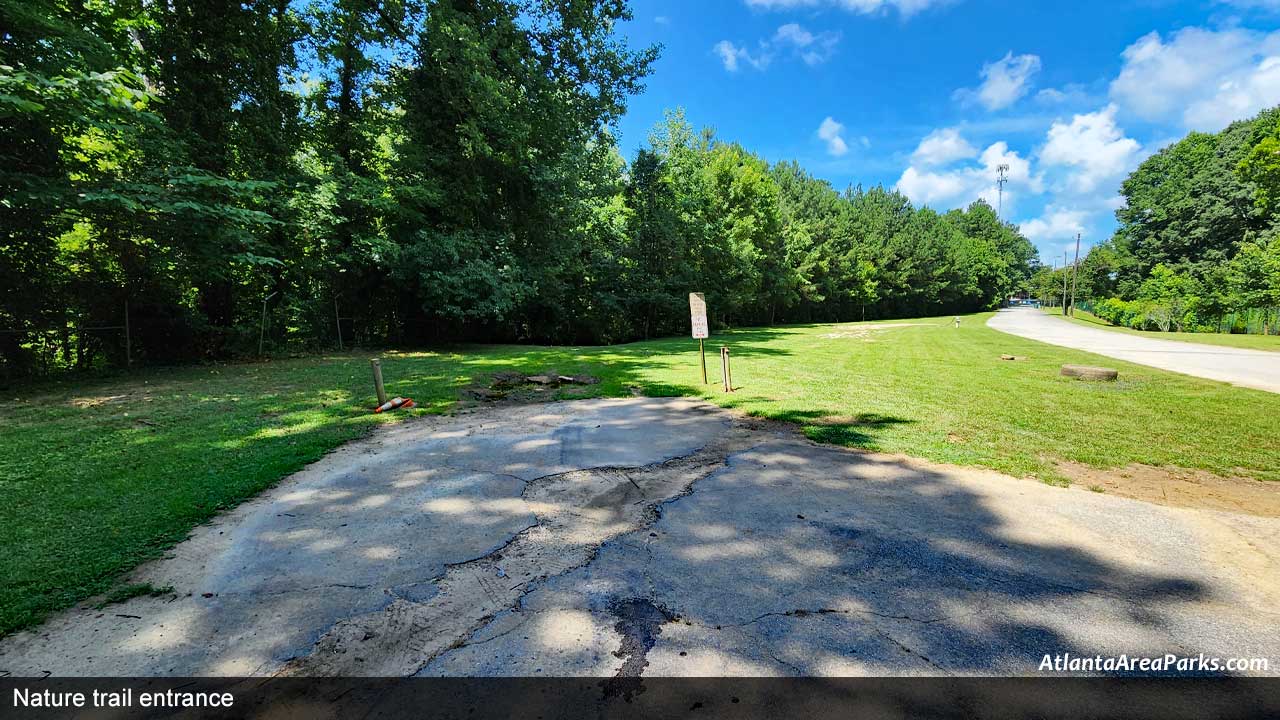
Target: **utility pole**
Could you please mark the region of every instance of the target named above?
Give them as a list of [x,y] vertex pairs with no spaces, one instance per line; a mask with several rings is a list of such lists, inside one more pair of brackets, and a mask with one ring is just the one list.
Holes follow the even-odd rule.
[[998,205],[997,214],[998,219],[1002,219],[1002,206],[1003,188],[1008,181],[1007,174],[1010,166],[1007,164],[1000,164],[997,168]]
[[1078,232],[1076,241],[1075,258],[1072,275],[1071,298],[1071,309],[1070,314],[1074,317],[1074,305],[1076,297],[1077,280],[1078,276],[1079,254],[1080,240],[1081,236]]
[[1067,316],[1067,268],[1069,253],[1064,249],[1063,280],[1062,309],[1063,308],[1062,314]]

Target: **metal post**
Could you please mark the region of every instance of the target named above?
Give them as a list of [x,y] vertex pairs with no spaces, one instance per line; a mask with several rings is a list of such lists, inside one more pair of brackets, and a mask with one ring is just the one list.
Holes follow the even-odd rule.
[[1076,297],[1077,280],[1078,276],[1079,256],[1080,239],[1081,235],[1077,234],[1075,253],[1075,260],[1073,265],[1071,295],[1071,310],[1070,314],[1074,317],[1074,305]]
[[341,332],[341,325],[338,307],[337,297],[335,296],[334,300],[335,320],[339,350],[344,350],[343,342]]
[[277,293],[272,293],[264,298],[260,328],[259,348],[258,353],[259,357],[262,356],[264,347],[265,327],[267,311],[267,307],[268,301]]
[[384,387],[381,369],[380,360],[375,358],[370,360],[375,388],[379,406],[383,405],[388,401]]
[[127,299],[124,302],[124,322],[126,353],[126,367],[131,369],[131,332],[129,314],[129,303]]
[[725,365],[727,373],[729,392],[734,392],[734,387],[732,377],[730,349],[726,346],[724,350],[725,358]]
[[709,383],[708,382],[705,355],[704,339],[699,339],[699,343],[701,366],[703,381],[704,385]]

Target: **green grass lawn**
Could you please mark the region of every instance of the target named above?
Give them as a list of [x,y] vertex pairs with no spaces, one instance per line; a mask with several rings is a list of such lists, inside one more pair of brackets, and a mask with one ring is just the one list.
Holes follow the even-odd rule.
[[[1280,481],[1280,396],[1109,360],[1122,374],[1119,383],[1092,384],[1063,378],[1057,372],[1063,362],[1096,363],[1096,357],[991,331],[985,314],[967,317],[958,330],[945,318],[908,321],[918,325],[871,331],[872,323],[741,330],[713,337],[708,346],[712,386],[701,386],[695,341],[679,337],[604,348],[495,346],[381,354],[389,393],[414,397],[423,412],[448,412],[464,388],[496,371],[591,373],[603,382],[579,389],[590,395],[624,396],[635,386],[652,395],[695,395],[757,415],[796,422],[816,440],[995,469],[1060,482],[1054,460],[1065,459],[1106,467],[1135,463],[1167,464]],[[5,392],[0,406],[0,635],[33,624],[50,612],[117,587],[123,574],[183,538],[193,526],[234,505],[381,422],[401,422],[406,414],[375,416],[367,352],[268,362],[152,370],[121,378],[61,382]],[[720,344],[731,346],[736,393],[719,392],[717,352]],[[1027,356],[1025,361],[1001,361],[1001,353]]]
[[[1092,327],[1099,327],[1138,336],[1186,342],[1280,352],[1280,336],[1252,334],[1201,333],[1146,331],[1113,325],[1089,312],[1076,308],[1075,315],[1065,317],[1069,322]],[[1041,308],[1044,312],[1062,317],[1062,308]]]

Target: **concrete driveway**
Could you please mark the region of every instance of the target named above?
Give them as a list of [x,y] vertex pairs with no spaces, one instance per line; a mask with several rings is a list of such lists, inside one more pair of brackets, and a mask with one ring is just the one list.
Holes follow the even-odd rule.
[[1000,331],[1050,344],[1076,349],[1131,362],[1199,377],[1226,382],[1245,387],[1280,393],[1280,353],[1209,345],[1136,336],[1121,332],[1083,326],[1029,307],[1002,309],[987,322],[989,326]]
[[60,614],[38,629],[0,640],[0,675],[77,675],[674,675],[1035,674],[1045,654],[1264,657],[1280,672],[1280,519],[1164,507],[980,471],[814,445],[792,431],[689,400],[636,398],[490,408],[450,417],[409,420],[345,447],[196,532],[164,559],[142,567],[131,580],[174,590],[96,610],[88,604]]

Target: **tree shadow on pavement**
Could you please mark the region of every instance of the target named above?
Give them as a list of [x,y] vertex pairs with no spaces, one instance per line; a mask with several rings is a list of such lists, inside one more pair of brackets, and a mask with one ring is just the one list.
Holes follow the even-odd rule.
[[[654,639],[642,659],[628,658],[625,666],[653,676],[962,674],[1035,675],[1045,655],[1158,657],[1168,653],[1225,657],[1275,655],[1280,634],[1247,608],[1225,614],[1222,603],[1232,601],[1231,588],[1189,551],[1189,533],[1167,511],[1151,506],[1110,507],[1111,500],[1006,478],[924,469],[908,463],[785,439],[766,442],[730,458],[727,467],[698,482],[691,493],[667,503],[653,526],[606,543],[590,565],[550,579],[501,619],[509,629],[501,641],[461,646],[426,668],[423,673],[530,674],[549,657],[581,656],[585,668],[611,651],[616,608],[646,602],[668,619],[641,634]],[[563,646],[564,627],[584,626],[575,647]],[[1215,675],[1224,671],[1172,668],[1163,675]]]

